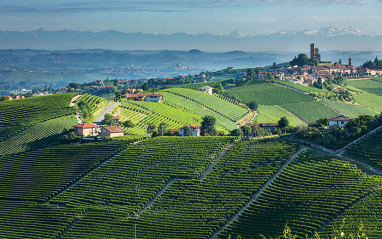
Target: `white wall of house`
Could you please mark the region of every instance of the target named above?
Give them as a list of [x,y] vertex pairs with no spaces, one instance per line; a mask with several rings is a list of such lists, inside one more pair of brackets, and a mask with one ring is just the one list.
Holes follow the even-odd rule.
[[346,125],[347,121],[329,121],[329,127],[335,126],[344,127]]
[[147,96],[146,99],[147,102],[160,102],[160,97],[159,96],[157,97]]

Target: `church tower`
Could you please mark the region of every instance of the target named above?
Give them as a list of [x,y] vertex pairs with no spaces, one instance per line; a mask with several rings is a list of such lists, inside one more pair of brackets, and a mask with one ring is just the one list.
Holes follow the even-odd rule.
[[347,65],[351,66],[351,57],[349,57],[349,64]]

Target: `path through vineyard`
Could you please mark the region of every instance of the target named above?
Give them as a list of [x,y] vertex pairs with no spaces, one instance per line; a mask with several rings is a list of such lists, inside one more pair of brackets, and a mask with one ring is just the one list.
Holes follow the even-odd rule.
[[226,229],[228,225],[238,220],[240,215],[244,212],[246,208],[250,206],[253,202],[257,200],[262,193],[280,174],[289,164],[293,162],[294,159],[304,151],[308,148],[304,147],[303,147],[298,151],[286,161],[270,179],[253,195],[250,199],[240,210],[236,212],[236,214],[232,216],[230,220],[229,220],[219,229],[214,233],[211,235],[210,239],[217,239],[220,233]]
[[110,113],[114,107],[115,107],[121,103],[122,102],[116,102],[114,103],[113,103],[108,106],[107,107],[97,118],[93,123],[94,124],[102,125],[101,124],[101,123],[104,118],[105,114]]

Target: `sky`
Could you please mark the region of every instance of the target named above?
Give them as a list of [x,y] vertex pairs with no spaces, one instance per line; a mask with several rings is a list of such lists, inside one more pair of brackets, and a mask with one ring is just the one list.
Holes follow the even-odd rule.
[[92,31],[96,32],[108,30],[115,30],[125,32],[138,32],[158,34],[171,34],[181,32],[189,34],[207,33],[227,35],[236,29],[244,35],[256,35],[277,32],[281,30],[294,30],[317,29],[324,27],[332,27],[343,28],[354,26],[365,32],[370,33],[382,34],[382,0],[253,0],[171,0],[165,1],[145,0],[141,1],[135,0],[111,0],[107,1],[87,0],[0,0],[0,30],[32,31],[41,28],[51,31],[67,29],[81,31]]

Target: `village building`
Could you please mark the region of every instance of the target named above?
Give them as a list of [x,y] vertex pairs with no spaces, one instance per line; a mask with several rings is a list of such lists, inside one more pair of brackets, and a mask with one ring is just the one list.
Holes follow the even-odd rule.
[[329,128],[336,126],[340,127],[344,127],[350,120],[352,118],[348,116],[341,114],[343,115],[339,115],[328,119],[329,123]]
[[117,126],[109,126],[111,127],[106,127],[102,128],[101,132],[101,136],[102,138],[109,137],[115,137],[124,136],[124,130]]
[[185,129],[186,127],[190,128],[190,129],[191,136],[201,136],[201,126],[199,125],[188,125],[190,126],[186,126],[181,128],[180,127],[178,131],[180,136],[185,136]]
[[82,124],[81,124],[73,126],[74,128],[74,132],[76,136],[96,136],[98,135],[100,130],[100,126],[86,123]]
[[149,102],[160,102],[164,99],[164,95],[156,93],[152,92],[154,93],[147,94],[146,97],[146,101]]
[[200,88],[200,91],[207,93],[211,95],[213,94],[213,90],[215,89],[209,86],[204,86]]
[[60,93],[64,93],[68,91],[68,88],[66,87],[61,87],[60,89]]
[[124,94],[135,94],[137,91],[137,89],[136,89],[130,88],[132,89],[128,89],[124,90]]
[[146,95],[142,93],[138,93],[134,94],[129,94],[126,96],[127,100],[143,101],[146,99]]

